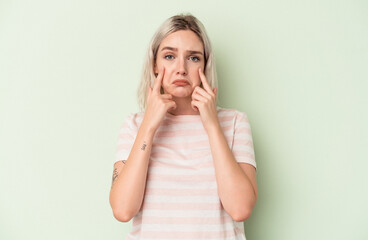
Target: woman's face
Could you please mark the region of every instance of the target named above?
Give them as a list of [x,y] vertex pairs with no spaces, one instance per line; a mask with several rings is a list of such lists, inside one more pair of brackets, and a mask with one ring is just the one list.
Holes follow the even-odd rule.
[[163,66],[165,68],[164,79],[163,77],[162,86],[165,93],[169,93],[174,97],[190,97],[195,87],[201,84],[199,73],[199,68],[204,69],[204,49],[203,44],[199,37],[195,33],[190,30],[181,30],[170,34],[163,39],[158,49],[154,71],[157,74],[162,71]]

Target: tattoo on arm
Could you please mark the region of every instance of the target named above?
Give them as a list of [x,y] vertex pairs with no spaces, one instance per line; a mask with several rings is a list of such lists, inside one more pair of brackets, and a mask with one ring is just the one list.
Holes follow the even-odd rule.
[[146,147],[147,146],[145,140],[141,148],[141,150],[143,150],[144,151]]
[[[113,185],[115,181],[118,176],[118,173],[117,168],[114,168],[112,179],[112,185]],[[126,160],[121,160],[123,163],[124,165],[126,162]]]
[[112,185],[118,176],[118,173],[117,168],[114,168],[112,179]]

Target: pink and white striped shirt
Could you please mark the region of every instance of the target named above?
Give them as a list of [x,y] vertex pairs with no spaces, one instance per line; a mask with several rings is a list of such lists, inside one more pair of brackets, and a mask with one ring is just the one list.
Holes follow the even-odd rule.
[[[199,115],[180,115],[176,116],[167,114],[154,137],[147,179],[144,201],[138,214],[133,218],[132,231],[127,235],[126,240],[139,240],[200,239],[217,239],[236,240],[245,239],[243,222],[235,222],[224,209],[217,192],[217,186],[212,156],[207,133],[204,128]],[[256,167],[251,128],[246,114],[235,110],[217,107],[219,121],[231,149],[237,162],[250,164]],[[128,116],[121,127],[118,141],[115,161],[126,160],[129,155],[140,125],[143,119],[144,113],[136,113]]]

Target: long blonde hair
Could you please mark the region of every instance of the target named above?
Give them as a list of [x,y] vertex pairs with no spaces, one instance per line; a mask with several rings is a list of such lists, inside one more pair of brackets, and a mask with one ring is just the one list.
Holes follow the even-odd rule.
[[138,90],[138,102],[140,107],[144,112],[147,102],[147,95],[148,87],[153,86],[156,76],[154,72],[154,67],[156,60],[157,52],[162,41],[165,37],[174,32],[181,30],[190,30],[194,32],[200,39],[203,43],[204,48],[205,62],[204,72],[208,82],[212,89],[217,87],[217,76],[214,58],[210,41],[208,37],[205,29],[203,25],[197,18],[190,14],[180,14],[171,17],[164,22],[158,29],[151,39],[145,58],[142,72],[141,81]]

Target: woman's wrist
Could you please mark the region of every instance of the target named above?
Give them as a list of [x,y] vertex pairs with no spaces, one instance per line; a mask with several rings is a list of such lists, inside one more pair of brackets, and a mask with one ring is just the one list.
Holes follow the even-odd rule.
[[154,136],[156,131],[157,131],[157,128],[153,126],[150,125],[149,121],[148,121],[145,119],[143,119],[142,123],[139,130],[145,135],[149,137],[150,137],[154,138],[152,137]]
[[212,123],[207,123],[205,126],[205,128],[207,132],[208,136],[209,135],[213,133],[215,133],[219,131],[222,131],[221,125],[220,125],[219,121],[216,121]]

